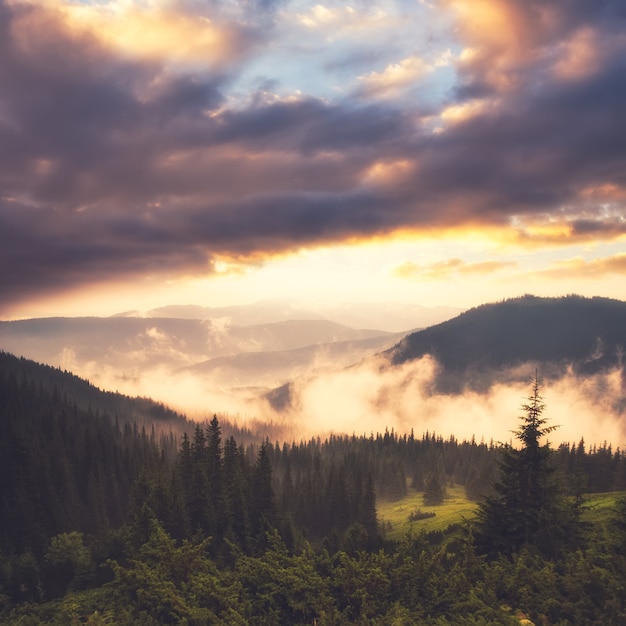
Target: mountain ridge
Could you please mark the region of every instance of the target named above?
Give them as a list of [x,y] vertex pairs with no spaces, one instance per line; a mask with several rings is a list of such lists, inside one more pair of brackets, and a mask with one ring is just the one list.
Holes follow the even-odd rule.
[[456,382],[477,386],[482,375],[486,376],[485,383],[497,377],[497,372],[525,365],[530,372],[533,366],[539,367],[543,376],[551,377],[562,373],[570,366],[576,374],[587,374],[622,365],[623,350],[626,346],[626,302],[608,298],[571,295],[558,298],[548,298],[526,295],[521,297],[481,305],[464,312],[452,319],[408,335],[381,355],[393,366],[420,359],[428,354],[436,359],[442,370],[441,382],[444,389]]

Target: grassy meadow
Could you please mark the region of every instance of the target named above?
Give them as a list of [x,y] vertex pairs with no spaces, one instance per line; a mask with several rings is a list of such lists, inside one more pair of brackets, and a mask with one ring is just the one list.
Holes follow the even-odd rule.
[[[414,534],[439,530],[444,530],[449,526],[473,515],[478,504],[467,499],[465,495],[465,490],[463,486],[447,487],[447,494],[443,504],[434,506],[425,506],[423,502],[423,493],[410,489],[407,496],[401,500],[393,502],[378,501],[377,506],[378,520],[382,527],[387,538],[394,540],[399,540],[410,532]],[[419,510],[424,513],[435,513],[434,517],[416,521],[410,521],[409,516]]]
[[[409,533],[417,534],[421,532],[442,531],[452,524],[461,523],[464,519],[471,518],[474,514],[478,505],[466,498],[464,486],[447,487],[447,494],[443,504],[434,506],[424,506],[423,501],[423,493],[410,489],[407,496],[401,500],[392,502],[381,501],[377,502],[377,516],[386,538],[393,540],[400,540]],[[603,525],[613,517],[617,500],[626,497],[626,491],[590,494],[584,496],[583,520],[594,524]],[[418,511],[425,513],[434,513],[436,516],[416,521],[410,521],[409,516]]]

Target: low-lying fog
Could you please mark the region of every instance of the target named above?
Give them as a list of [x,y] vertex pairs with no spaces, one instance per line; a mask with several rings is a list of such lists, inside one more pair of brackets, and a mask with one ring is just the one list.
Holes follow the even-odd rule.
[[[261,387],[227,388],[221,379],[186,371],[175,374],[162,367],[134,373],[133,377],[120,377],[119,372],[95,363],[73,363],[71,369],[100,387],[132,395],[148,396],[166,403],[192,418],[204,418],[215,413],[240,424],[255,420],[275,423],[287,439],[299,440],[313,435],[330,433],[367,434],[393,429],[400,434],[414,430],[417,437],[428,430],[446,438],[452,434],[458,438],[502,442],[511,441],[513,431],[518,427],[521,408],[530,392],[530,381],[535,372],[535,365],[521,366],[503,376],[504,382],[495,382],[484,392],[466,389],[463,393],[448,395],[437,391],[438,364],[430,356],[392,368],[382,357],[372,357],[350,367],[335,367],[330,363],[322,363],[320,356],[315,375],[299,376],[292,381],[287,408],[276,410],[264,396],[267,389]],[[626,442],[626,424],[623,370],[616,370],[581,378],[569,371],[555,379],[544,381],[541,392],[546,404],[544,415],[551,425],[560,425],[549,439],[554,446],[562,442],[577,443],[582,437],[587,444],[608,442],[623,449]]]
[[[161,317],[57,318],[0,323],[0,345],[4,350],[71,371],[103,389],[158,399],[192,418],[206,418],[214,413],[237,423],[270,422],[276,426],[277,438],[298,439],[331,432],[362,435],[392,429],[401,434],[413,430],[418,437],[428,430],[446,438],[509,441],[518,425],[518,419],[537,366],[531,363],[508,370],[488,373],[474,369],[471,384],[450,385],[450,372],[443,373],[435,360],[428,356],[392,367],[380,353],[398,342],[406,333],[357,329],[329,319],[294,319],[303,311],[274,302],[225,310],[182,307],[155,311]],[[552,444],[578,442],[582,436],[588,444],[608,442],[623,448],[626,443],[626,386],[621,360],[618,369],[581,378],[572,369],[539,368],[539,376],[546,376],[541,391],[546,403],[545,417],[560,428],[551,435]],[[391,307],[383,311],[362,307],[371,313],[387,312],[391,320],[418,319],[425,325],[435,316],[445,319],[453,312],[435,309]],[[354,314],[355,308],[344,307],[343,314]],[[440,390],[452,388],[458,392],[447,394]],[[271,316],[279,322],[267,323]],[[239,325],[246,320],[254,325]]]

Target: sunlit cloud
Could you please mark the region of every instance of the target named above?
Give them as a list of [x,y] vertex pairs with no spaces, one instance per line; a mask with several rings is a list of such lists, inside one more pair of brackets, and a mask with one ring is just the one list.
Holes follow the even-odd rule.
[[389,185],[398,184],[414,173],[416,165],[407,160],[399,160],[397,161],[378,161],[368,165],[364,177],[364,183],[376,185]]
[[[622,243],[626,237],[624,159],[626,91],[623,87],[625,39],[624,16],[618,0],[550,5],[534,0],[453,1],[433,4],[303,2],[217,3],[118,0],[98,2],[0,0],[0,263],[13,269],[0,275],[1,310],[56,292],[76,293],[93,285],[205,280],[273,267],[273,259],[343,244],[358,248],[369,241],[393,241],[401,233],[440,244],[432,258],[491,263],[491,244],[527,253],[558,250],[562,261],[581,255],[581,247]],[[470,258],[444,249],[453,233],[460,238],[483,230],[483,250]],[[497,277],[499,272],[477,265],[472,276]],[[424,273],[430,262],[406,255]],[[461,275],[461,266],[441,272],[441,278]],[[394,257],[387,265],[397,267],[404,261]]]
[[452,124],[461,122],[465,122],[475,116],[485,114],[488,109],[497,107],[497,101],[486,99],[476,99],[460,103],[447,106],[439,113],[439,116],[444,123],[448,124]]
[[580,257],[563,260],[556,262],[550,267],[541,272],[542,276],[557,279],[574,275],[583,279],[597,279],[608,274],[626,275],[626,252],[609,257],[597,258],[589,260]]
[[392,27],[396,20],[385,8],[374,6],[368,9],[363,6],[356,7],[348,5],[332,6],[321,4],[316,4],[304,12],[299,12],[294,15],[287,11],[283,12],[283,18],[287,20],[295,20],[304,27],[317,32],[321,31],[327,40],[331,40],[368,31],[373,31]]
[[557,216],[543,220],[534,221],[522,226],[516,224],[516,237],[521,244],[532,246],[548,244],[557,245],[572,245],[601,239],[605,241],[620,240],[626,236],[626,220],[620,216],[614,217],[606,214],[598,218],[595,213],[587,217],[583,215],[576,218]]
[[443,280],[450,276],[455,274],[462,275],[484,275],[516,268],[519,263],[512,261],[490,261],[472,262],[468,263],[459,258],[455,258],[426,265],[421,265],[408,261],[394,269],[394,274],[402,278],[425,280]]
[[[115,0],[99,3],[78,3],[66,0],[47,0],[43,5],[62,20],[65,26],[75,33],[92,37],[102,45],[132,58],[160,61],[169,66],[178,67],[192,66],[201,69],[217,69],[233,60],[240,59],[254,47],[255,39],[251,32],[225,19],[218,13],[213,17],[210,12],[193,12],[194,5],[173,1],[151,0],[147,2],[134,2],[130,0]],[[27,19],[21,26],[24,30],[30,26],[37,27],[37,23],[30,24]],[[32,36],[27,30],[19,35],[24,38]],[[28,6],[28,1],[24,0],[23,4]]]
[[599,33],[589,28],[583,28],[574,33],[571,38],[561,43],[557,50],[557,58],[552,68],[555,78],[563,80],[575,80],[584,78],[593,74],[599,69],[601,61],[601,52],[602,44]]
[[439,68],[449,65],[452,55],[451,50],[447,50],[437,58],[430,62],[418,56],[407,57],[398,62],[387,66],[380,72],[375,71],[359,77],[365,91],[368,95],[385,98],[397,96],[404,88],[414,83],[421,78],[433,72]]

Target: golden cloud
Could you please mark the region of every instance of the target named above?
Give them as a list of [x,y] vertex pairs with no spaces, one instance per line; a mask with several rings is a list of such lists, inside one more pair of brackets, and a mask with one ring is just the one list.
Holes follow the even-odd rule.
[[570,277],[574,275],[581,278],[596,279],[602,276],[613,274],[621,274],[626,275],[626,253],[619,253],[612,256],[588,260],[578,257],[556,262],[549,268],[540,272],[541,276],[553,279],[560,279]]
[[368,166],[364,176],[364,181],[366,184],[379,185],[397,185],[415,173],[416,164],[406,159],[388,161],[380,160],[375,162]]
[[241,56],[241,42],[237,32],[227,24],[219,23],[206,16],[182,12],[174,3],[156,0],[139,3],[123,0],[115,0],[104,4],[96,3],[83,4],[60,0],[46,0],[43,4],[50,14],[59,17],[68,29],[78,34],[86,33],[106,47],[133,58],[165,62],[169,65],[182,65],[193,64],[214,68],[219,67]]
[[568,245],[591,242],[618,240],[626,237],[626,222],[622,219],[609,217],[602,219],[595,217],[589,219],[582,218],[578,219],[554,220],[550,222],[530,224],[516,229],[512,241],[525,246],[560,245]]
[[410,279],[439,280],[454,274],[463,275],[486,275],[517,267],[517,262],[501,261],[487,261],[468,263],[458,258],[452,258],[447,260],[427,265],[418,265],[409,261],[406,262],[394,269],[393,274],[401,278]]
[[[448,0],[447,5],[452,10],[458,25],[457,31],[465,48],[458,58],[457,66],[462,71],[478,71],[484,81],[502,94],[518,88],[524,79],[519,70],[536,62],[544,53],[541,42],[542,33],[553,29],[555,20],[554,12],[548,7],[530,9],[508,0]],[[551,49],[554,43],[551,39],[550,45]]]

